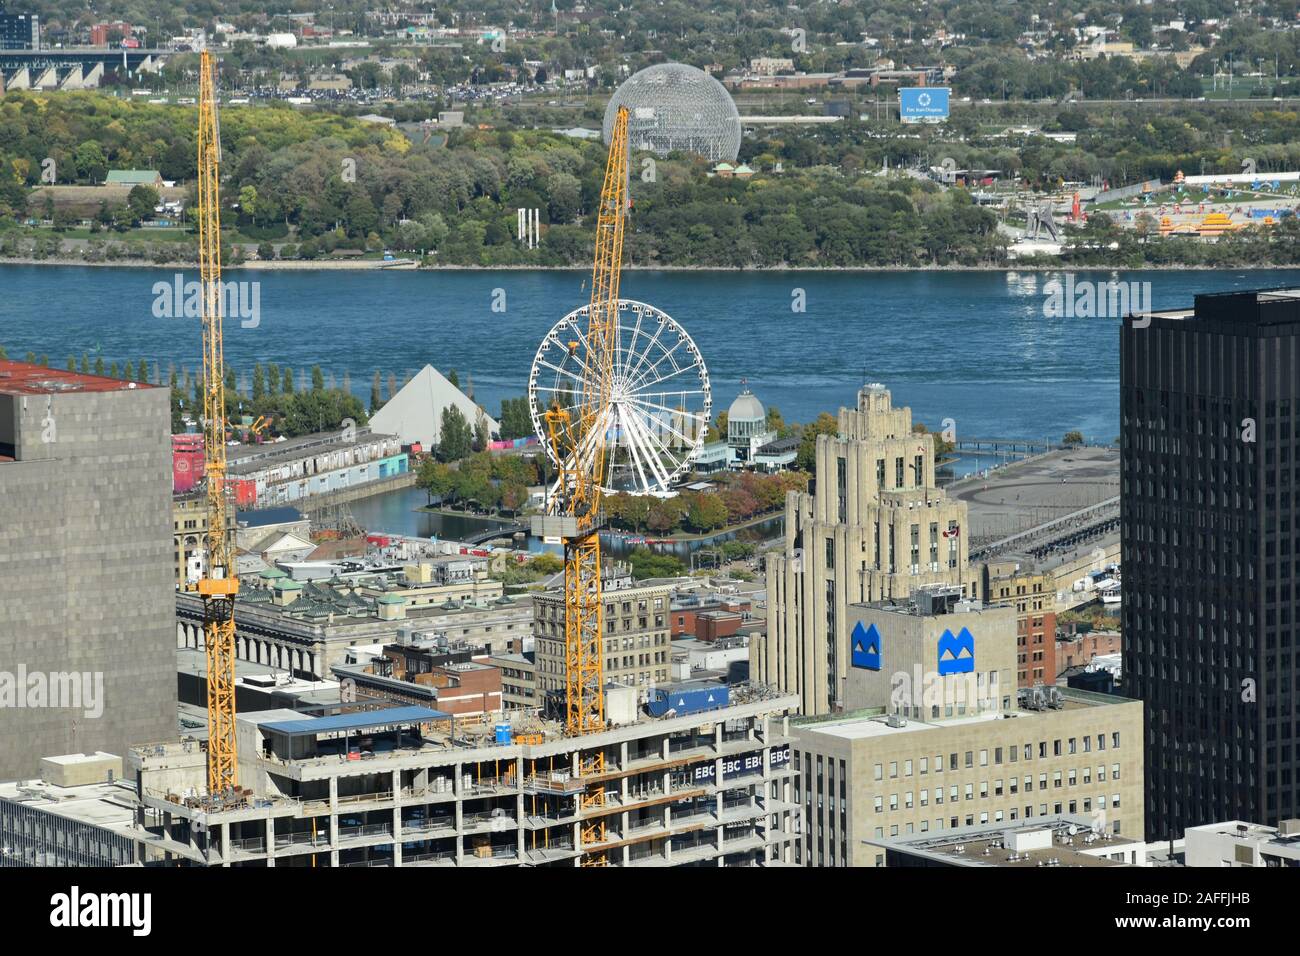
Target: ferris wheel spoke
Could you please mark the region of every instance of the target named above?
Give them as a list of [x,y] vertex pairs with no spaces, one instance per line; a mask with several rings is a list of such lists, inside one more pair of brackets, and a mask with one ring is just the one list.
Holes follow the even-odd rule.
[[652,453],[647,455],[647,459],[662,489],[667,490],[670,483],[670,475],[664,470],[662,461],[658,453],[654,453],[655,440],[645,429],[645,425],[634,416],[628,416],[630,431],[637,441],[641,443],[643,447],[650,449]]
[[[679,365],[674,354],[682,343],[680,341],[666,351],[653,365],[646,369],[634,383],[633,387],[639,390],[672,378],[684,371],[695,368],[694,363],[686,366]],[[652,380],[647,378],[656,371],[667,361],[671,362],[673,371],[666,375],[660,375]]]
[[561,366],[555,365],[544,359],[538,359],[536,364],[542,367],[548,368],[560,375],[565,375],[569,377],[579,384],[583,384],[583,378],[572,371]]
[[628,371],[626,377],[630,378],[638,373],[640,369],[652,354],[665,327],[668,323],[660,320],[657,328],[644,349],[638,357],[636,365],[631,367]]
[[628,441],[626,445],[629,451],[630,456],[635,466],[636,473],[639,477],[642,490],[647,491],[651,490],[651,485],[645,474],[645,469],[641,459],[637,444],[633,441]]
[[[627,400],[643,408],[665,412],[673,416],[679,416],[685,419],[689,419],[697,425],[703,424],[703,416],[686,410],[675,409],[649,402],[634,397]],[[688,437],[675,429],[672,425],[663,422],[660,426],[672,432],[676,436],[688,444],[694,445],[697,440]],[[653,415],[657,419],[661,416]]]

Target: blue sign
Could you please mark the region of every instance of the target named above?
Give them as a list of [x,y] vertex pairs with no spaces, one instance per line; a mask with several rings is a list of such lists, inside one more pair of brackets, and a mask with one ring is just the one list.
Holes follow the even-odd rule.
[[937,87],[899,88],[900,118],[903,123],[917,123],[924,122],[935,123],[945,121],[949,116],[949,89]]
[[958,635],[954,637],[951,630],[945,629],[938,642],[938,674],[942,676],[974,672],[974,637],[966,627],[962,627]]
[[851,640],[851,662],[853,667],[877,671],[881,670],[880,647],[880,636],[875,624],[871,624],[869,628],[865,628],[860,620],[853,629]]

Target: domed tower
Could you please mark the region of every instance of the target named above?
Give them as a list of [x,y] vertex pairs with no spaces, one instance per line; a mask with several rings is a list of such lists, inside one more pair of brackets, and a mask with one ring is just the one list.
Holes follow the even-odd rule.
[[727,423],[727,441],[732,447],[743,450],[748,453],[752,439],[766,433],[766,412],[764,406],[745,384],[742,391],[729,407]]

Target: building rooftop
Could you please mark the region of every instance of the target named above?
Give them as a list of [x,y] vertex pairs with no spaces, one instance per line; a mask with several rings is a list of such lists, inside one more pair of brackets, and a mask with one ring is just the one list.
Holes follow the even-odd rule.
[[[898,735],[920,731],[1013,719],[1032,719],[1039,714],[1056,712],[1013,708],[1009,710],[994,710],[960,717],[923,720],[910,717],[895,720],[895,725],[889,724],[890,717],[882,712],[836,720],[822,718],[793,720],[792,725],[806,730],[850,740]],[[1131,703],[1131,699],[1115,695],[1100,694],[1068,687],[1057,687],[1063,700],[1062,710],[1075,710],[1093,707]]]
[[50,395],[74,392],[106,392],[156,388],[146,383],[130,382],[108,377],[51,368],[42,365],[0,358],[0,393],[16,395]]
[[127,781],[102,782],[72,787],[62,787],[39,780],[20,781],[0,784],[0,798],[29,806],[83,823],[107,828],[129,827],[134,820],[135,788]]
[[380,729],[405,724],[415,724],[450,719],[451,715],[445,712],[419,706],[404,706],[326,716],[305,717],[301,714],[283,709],[258,713],[252,716],[259,728],[287,736],[313,736],[324,733],[337,733]]
[[[930,862],[956,866],[1028,868],[1059,867],[1113,867],[1129,865],[1130,854],[1138,851],[1145,860],[1145,845],[1139,840],[1093,829],[1091,820],[1083,816],[1057,815],[1014,824],[998,823],[945,831],[942,835],[918,834],[865,841],[870,845],[892,850]],[[1125,861],[1110,859],[1114,854],[1124,854]]]

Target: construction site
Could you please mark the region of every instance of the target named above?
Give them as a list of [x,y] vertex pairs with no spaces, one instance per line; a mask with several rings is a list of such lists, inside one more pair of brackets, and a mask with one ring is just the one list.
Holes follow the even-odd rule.
[[797,699],[758,692],[735,697],[727,707],[656,718],[637,712],[631,688],[611,688],[611,705],[628,723],[575,739],[559,723],[527,718],[520,725],[459,717],[413,705],[312,716],[289,710],[260,711],[237,718],[240,787],[225,808],[203,799],[206,752],[195,740],[136,747],[127,757],[127,777],[140,809],[134,823],[116,829],[136,844],[140,864],[191,866],[476,866],[481,865],[754,866],[787,864],[802,818],[792,795],[788,716]]
[[[236,605],[251,601],[253,591],[241,585],[231,520],[241,469],[227,458],[219,197],[221,146],[215,60],[206,50],[201,56],[198,143],[198,204],[203,364],[201,404],[206,555],[192,599],[194,652],[202,651],[204,675],[191,675],[207,706],[190,705],[189,736],[129,746],[125,761],[110,754],[42,760],[42,780],[21,782],[2,794],[7,865],[30,866],[62,858],[68,837],[90,849],[77,860],[84,865],[222,866],[699,865],[778,865],[791,862],[791,844],[801,829],[801,809],[792,796],[789,721],[799,699],[761,685],[702,683],[637,687],[619,669],[619,624],[605,599],[601,560],[602,496],[619,482],[619,436],[633,426],[625,404],[630,370],[622,366],[619,286],[628,202],[627,109],[616,111],[600,202],[589,305],[572,313],[562,338],[547,337],[572,364],[547,406],[534,405],[535,422],[558,471],[543,515],[534,520],[533,532],[564,546],[564,588],[554,612],[555,660],[543,666],[562,677],[545,707],[504,710],[500,694],[469,680],[466,669],[493,670],[478,662],[447,662],[438,694],[412,700],[383,693],[380,676],[343,669],[340,683],[307,683],[304,695],[256,699],[235,664],[249,637],[236,631]],[[641,478],[650,452],[678,449],[677,468],[689,461],[690,442],[654,441],[648,426],[631,452]],[[707,418],[708,377],[688,336],[678,334],[694,376]],[[277,571],[267,594],[305,587]],[[652,476],[665,483],[674,469],[651,463]]]

